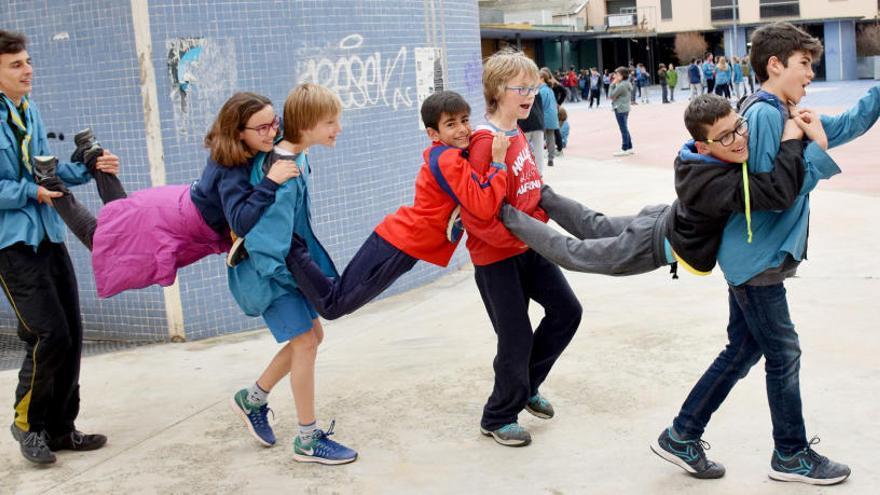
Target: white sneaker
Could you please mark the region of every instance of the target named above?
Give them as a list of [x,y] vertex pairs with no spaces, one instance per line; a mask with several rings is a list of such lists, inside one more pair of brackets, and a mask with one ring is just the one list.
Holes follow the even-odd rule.
[[626,155],[631,155],[635,154],[635,153],[634,149],[630,148],[630,149],[625,151]]
[[625,155],[631,154],[626,150],[621,150],[614,152],[612,155],[616,157],[627,156]]

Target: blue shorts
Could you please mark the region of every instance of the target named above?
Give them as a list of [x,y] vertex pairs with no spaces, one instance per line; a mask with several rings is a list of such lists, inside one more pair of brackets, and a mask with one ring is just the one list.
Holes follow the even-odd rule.
[[288,292],[273,301],[267,309],[263,312],[262,316],[273,336],[278,343],[286,342],[310,330],[313,326],[313,321],[318,315],[311,303],[298,291]]

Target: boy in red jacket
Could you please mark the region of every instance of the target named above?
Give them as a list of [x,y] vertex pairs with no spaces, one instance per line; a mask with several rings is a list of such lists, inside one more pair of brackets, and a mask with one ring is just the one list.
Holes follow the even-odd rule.
[[[494,362],[495,378],[493,391],[484,408],[480,431],[503,445],[522,446],[530,443],[531,435],[517,423],[518,413],[524,409],[540,418],[549,419],[554,413],[552,406],[537,392],[554,363],[571,340],[580,322],[582,311],[581,306],[559,268],[532,250],[507,230],[496,216],[481,219],[466,208],[460,212],[468,235],[467,245],[475,268],[475,279],[498,339],[497,352]],[[548,217],[540,207],[542,180],[525,136],[517,126],[517,120],[528,116],[538,88],[538,69],[532,60],[514,50],[503,50],[490,57],[484,64],[483,81],[488,123],[471,136],[469,161],[479,175],[489,173],[494,165],[491,150],[495,132],[501,131],[511,139],[504,162],[508,169],[506,201],[514,207],[544,222]],[[546,314],[534,332],[528,314],[528,304],[531,299],[544,307]]]
[[470,105],[458,94],[451,91],[441,91],[428,97],[422,105],[421,115],[432,144],[424,152],[424,161],[416,180],[413,206],[403,206],[385,218],[367,239],[337,280],[327,278],[309,255],[307,246],[298,238],[294,238],[286,264],[303,293],[315,307],[317,312],[326,319],[334,319],[354,311],[373,299],[421,260],[440,266],[447,266],[462,234],[457,212],[466,210],[474,219],[495,219],[507,191],[508,171],[503,163],[509,140],[500,133],[489,137],[488,144],[493,161],[483,175],[476,174],[466,158],[470,135]]

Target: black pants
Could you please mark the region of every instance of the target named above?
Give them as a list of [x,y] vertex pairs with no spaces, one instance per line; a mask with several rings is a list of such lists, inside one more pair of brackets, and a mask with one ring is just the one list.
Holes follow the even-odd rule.
[[[582,308],[559,268],[530,249],[523,254],[488,265],[475,267],[475,277],[478,288],[498,339],[496,356],[493,363],[495,374],[494,388],[484,408],[480,426],[490,431],[517,420],[518,413],[524,408],[529,398],[537,393],[553,365],[574,336],[581,320]],[[533,334],[528,312],[529,300],[533,300],[544,308],[545,315]]]
[[0,251],[0,276],[4,291],[19,321],[17,334],[25,342],[27,353],[19,373],[19,382],[15,395],[15,424],[24,431],[47,431],[52,438],[74,431],[74,423],[79,411],[79,388],[78,383],[83,336],[77,286],[74,271],[65,245],[44,240],[35,253],[31,246],[19,242]]
[[346,267],[341,276],[335,280],[327,277],[312,259],[304,242],[298,237],[294,238],[286,262],[288,269],[294,277],[300,290],[315,307],[316,311],[323,317],[329,320],[335,319],[358,309],[379,295],[401,276],[412,268],[418,260],[401,251],[383,239],[374,231],[367,239]]
[[730,97],[730,87],[728,82],[723,84],[717,84],[714,89],[716,95],[722,96],[729,99]]

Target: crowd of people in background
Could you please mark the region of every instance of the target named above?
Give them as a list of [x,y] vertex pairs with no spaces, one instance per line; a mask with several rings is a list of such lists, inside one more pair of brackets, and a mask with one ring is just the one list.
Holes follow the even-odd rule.
[[[528,118],[518,121],[532,147],[538,166],[554,166],[554,158],[562,153],[565,147],[569,125],[563,104],[585,102],[589,109],[600,107],[603,96],[613,111],[621,131],[622,149],[615,155],[622,156],[633,154],[631,138],[627,123],[631,106],[650,103],[650,87],[659,86],[662,104],[675,103],[675,91],[679,83],[679,73],[674,63],[659,63],[654,70],[643,63],[631,61],[626,65],[615,69],[579,68],[571,64],[567,70],[562,66],[553,71],[547,67],[540,69],[541,84],[537,90],[536,101]],[[701,94],[714,94],[724,97],[733,104],[755,91],[754,77],[747,57],[728,57],[707,52],[702,58],[694,58],[683,70],[683,88],[689,89],[689,101]]]

